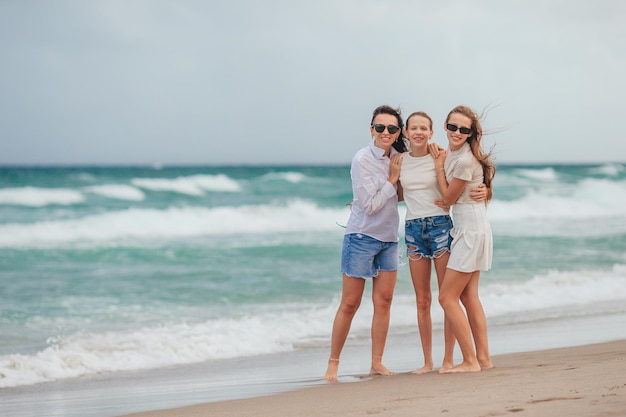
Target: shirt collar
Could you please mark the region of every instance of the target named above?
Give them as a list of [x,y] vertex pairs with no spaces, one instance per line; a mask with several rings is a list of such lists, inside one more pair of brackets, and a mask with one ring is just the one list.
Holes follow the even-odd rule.
[[463,151],[468,148],[469,148],[469,143],[467,142],[465,142],[460,148],[456,150],[452,150],[449,148],[447,149],[451,152],[456,153],[462,151]]
[[[385,158],[384,154],[384,150],[374,145],[375,141],[373,139],[369,144],[369,146],[370,150],[376,159],[381,159]],[[390,157],[398,153],[398,152],[392,145],[391,149],[389,157]]]

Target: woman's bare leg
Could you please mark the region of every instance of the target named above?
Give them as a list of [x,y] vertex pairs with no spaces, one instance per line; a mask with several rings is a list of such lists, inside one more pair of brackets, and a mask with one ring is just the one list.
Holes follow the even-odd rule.
[[423,367],[413,372],[415,374],[421,374],[429,372],[433,370],[432,346],[432,330],[431,307],[432,300],[431,285],[431,259],[422,257],[418,259],[410,259],[409,264],[411,276],[416,298],[418,327],[424,358],[424,363]]
[[372,361],[370,375],[393,375],[394,373],[385,367],[382,363],[382,359],[389,327],[390,315],[390,309],[397,276],[397,271],[380,271],[377,277],[373,278],[373,284],[372,297],[374,309],[371,333],[372,341]]
[[[441,368],[446,369],[451,369],[454,365],[454,360],[453,358],[454,354],[455,338],[448,320],[444,313],[444,355]],[[443,281],[450,253],[446,251],[444,254],[434,259],[434,263],[438,282],[438,287],[441,288]]]
[[464,273],[447,268],[445,274],[443,282],[440,290],[439,301],[449,322],[454,335],[459,344],[463,357],[462,363],[450,369],[440,369],[439,373],[473,372],[477,372],[481,370],[474,349],[474,345],[468,320],[459,302],[461,294],[472,278],[472,273]]
[[324,379],[331,381],[336,381],[338,371],[339,359],[350,329],[353,318],[360,305],[365,285],[365,279],[350,277],[344,274],[343,276],[342,298],[334,320],[331,341],[331,347],[330,356],[326,373]]
[[467,286],[461,295],[461,301],[465,307],[474,340],[476,351],[476,355],[479,363],[482,369],[489,369],[493,367],[490,356],[489,350],[487,324],[486,316],[482,304],[479,299],[478,286],[480,271],[475,271]]

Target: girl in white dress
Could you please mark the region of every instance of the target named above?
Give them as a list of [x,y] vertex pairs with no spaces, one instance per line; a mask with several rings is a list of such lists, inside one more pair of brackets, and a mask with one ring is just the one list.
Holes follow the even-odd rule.
[[[463,357],[463,362],[455,367],[440,369],[439,373],[474,372],[493,367],[489,353],[486,318],[478,294],[478,283],[481,270],[487,270],[491,268],[493,250],[492,231],[486,215],[486,202],[478,203],[470,198],[470,190],[483,182],[491,191],[491,183],[495,173],[495,167],[489,154],[485,154],[481,147],[482,129],[479,118],[473,110],[465,106],[457,106],[448,115],[444,124],[449,143],[449,151],[441,152],[435,163],[438,183],[444,204],[451,207],[451,214],[455,224],[451,232],[452,239],[451,251],[439,296],[439,301],[444,310],[447,322],[459,344]],[[466,316],[458,301],[463,303],[467,312]]]

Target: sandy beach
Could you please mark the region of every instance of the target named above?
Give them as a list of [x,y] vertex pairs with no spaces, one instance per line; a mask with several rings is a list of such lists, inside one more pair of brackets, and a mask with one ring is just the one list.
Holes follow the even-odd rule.
[[443,415],[447,417],[464,416],[499,416],[513,414],[520,416],[626,416],[626,339],[612,342],[531,352],[507,354],[494,357],[495,369],[469,374],[443,375],[433,372],[418,376],[407,372],[388,377],[355,376],[364,380],[357,383],[334,383],[262,397],[215,402],[179,408],[130,414],[125,417],[152,417],[175,416],[185,417],[208,416],[308,416],[317,415],[340,416],[386,415],[390,416]]

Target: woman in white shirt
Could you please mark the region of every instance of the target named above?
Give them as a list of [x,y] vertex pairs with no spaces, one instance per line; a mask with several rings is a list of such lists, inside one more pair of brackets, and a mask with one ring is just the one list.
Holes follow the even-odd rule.
[[371,333],[372,341],[372,353],[370,375],[390,375],[394,374],[381,363],[389,327],[390,309],[397,275],[398,261],[398,237],[399,217],[397,208],[398,200],[398,181],[404,148],[403,135],[403,123],[400,111],[389,106],[380,106],[374,110],[370,127],[371,141],[368,146],[358,151],[352,159],[351,173],[353,196],[352,209],[346,228],[342,250],[342,271],[343,281],[341,301],[333,323],[330,354],[325,379],[336,382],[340,355],[348,335],[353,318],[360,305],[366,281],[372,280],[372,300],[374,308]]
[[[473,110],[465,106],[456,106],[448,115],[444,124],[449,143],[449,152],[443,152],[435,161],[438,183],[444,204],[451,206],[451,212],[454,219],[454,227],[451,233],[453,239],[450,256],[439,295],[439,301],[461,350],[464,362],[452,368],[441,369],[440,373],[475,372],[493,367],[488,349],[487,326],[485,315],[478,294],[478,283],[481,270],[491,269],[493,244],[491,228],[486,215],[486,203],[477,203],[469,197],[470,189],[484,182],[489,189],[495,173],[495,166],[491,160],[490,155],[483,152],[481,142],[483,132],[479,118]],[[466,308],[467,317],[458,302],[462,301]]]
[[[405,136],[409,139],[410,151],[404,153],[400,177],[401,189],[406,206],[405,229],[405,240],[410,271],[416,297],[418,327],[424,358],[424,366],[412,373],[422,374],[433,370],[431,305],[432,301],[431,284],[431,271],[434,263],[439,287],[441,285],[450,253],[452,220],[447,210],[435,204],[435,200],[441,200],[442,196],[437,185],[437,175],[435,169],[435,162],[429,151],[429,142],[434,134],[432,120],[426,112],[414,112],[406,119]],[[455,340],[449,325],[444,323],[445,348],[442,368],[452,368],[454,347]],[[472,198],[476,201],[486,200],[487,188],[481,183],[472,193]]]

